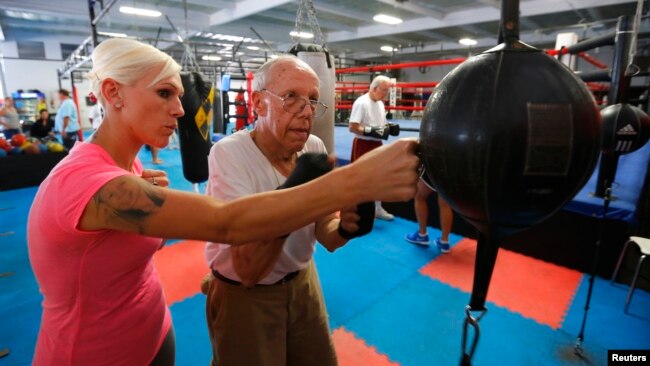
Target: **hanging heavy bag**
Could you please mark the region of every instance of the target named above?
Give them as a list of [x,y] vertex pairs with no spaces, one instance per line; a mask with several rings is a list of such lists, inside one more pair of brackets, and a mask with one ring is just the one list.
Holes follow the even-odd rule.
[[184,178],[193,183],[201,183],[206,181],[209,175],[207,158],[212,144],[211,140],[213,116],[214,89],[211,82],[205,81],[198,72],[182,72],[181,79],[185,93],[181,99],[182,105],[185,112],[184,116],[178,119],[178,126]]
[[469,311],[485,311],[485,301],[500,241],[507,236],[541,222],[557,211],[579,191],[593,172],[600,146],[600,114],[586,85],[561,63],[541,51],[519,41],[519,0],[503,0],[500,45],[467,60],[447,75],[436,88],[428,101],[423,117],[420,133],[422,159],[433,185],[452,208],[480,231],[476,258],[473,288],[465,325],[465,336],[470,325],[477,329],[476,337],[468,353],[466,346],[467,337],[463,336],[463,365],[469,365],[478,338],[478,318],[474,318]]
[[309,65],[319,77],[320,83],[319,93],[320,95],[319,100],[328,107],[324,114],[318,117],[313,119],[312,133],[321,139],[329,152],[334,151],[334,126],[335,120],[334,116],[335,110],[335,69],[333,57],[325,47],[315,44],[308,44],[296,43],[287,51],[295,55]]

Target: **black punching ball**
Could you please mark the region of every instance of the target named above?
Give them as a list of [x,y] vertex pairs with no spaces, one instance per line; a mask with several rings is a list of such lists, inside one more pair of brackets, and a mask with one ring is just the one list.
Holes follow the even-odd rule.
[[433,184],[453,208],[481,231],[487,233],[495,230],[506,235],[531,226],[543,220],[560,208],[583,186],[593,170],[600,147],[600,115],[591,93],[583,82],[561,63],[537,49],[520,42],[516,36],[506,34],[505,42],[496,47],[465,61],[443,79],[429,99],[423,117],[420,134],[423,161]]
[[618,158],[622,155],[633,152],[644,146],[650,137],[650,118],[642,109],[626,104],[613,104],[601,110],[603,138],[602,152],[595,195],[599,197],[604,197],[606,189],[610,187],[615,180],[616,173],[618,162]]
[[650,118],[642,109],[626,104],[615,104],[607,107],[601,110],[603,126],[603,153],[613,153],[623,155],[635,151],[644,146],[650,137]]
[[484,311],[485,300],[500,241],[508,235],[536,224],[553,214],[575,195],[592,174],[600,148],[600,113],[587,86],[561,63],[539,50],[519,41],[518,23],[519,0],[503,0],[499,45],[462,63],[442,80],[428,100],[420,130],[422,160],[434,186],[453,209],[480,230],[470,310]]
[[181,100],[185,112],[184,116],[178,119],[178,126],[184,178],[193,183],[201,183],[206,181],[209,175],[207,158],[212,144],[211,140],[212,132],[214,89],[212,83],[204,80],[200,74],[195,72],[182,72],[181,76],[182,84],[185,92]]

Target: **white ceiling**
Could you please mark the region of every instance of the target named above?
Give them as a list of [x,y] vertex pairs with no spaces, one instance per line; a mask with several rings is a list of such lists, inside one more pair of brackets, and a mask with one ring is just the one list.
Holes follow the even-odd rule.
[[[500,14],[500,0],[313,0],[317,19],[326,40],[326,44],[333,54],[351,60],[378,62],[402,61],[438,58],[450,53],[466,52],[467,47],[459,44],[458,39],[468,37],[476,39],[479,43],[473,48],[480,49],[495,46]],[[123,33],[148,40],[163,49],[182,55],[183,49],[166,17],[148,18],[122,14],[118,10],[121,5],[158,10],[168,17],[182,35],[190,40],[192,49],[200,57],[205,54],[221,55],[224,59],[256,62],[273,51],[285,51],[293,42],[288,32],[294,30],[299,0],[117,0],[97,25],[98,32]],[[617,18],[623,15],[634,15],[638,2],[634,0],[520,0],[520,28],[522,40],[541,47],[553,46],[557,32],[575,31],[582,38],[605,34],[615,29]],[[93,4],[97,14],[112,1],[56,0],[1,0],[0,25],[6,41],[34,39],[44,35],[56,35],[79,38],[79,43],[91,35],[89,8]],[[372,18],[378,12],[403,18],[403,23],[394,26],[377,23]],[[206,36],[206,33],[246,37],[245,42],[217,40]],[[389,45],[397,49],[393,54],[380,51],[382,45]],[[304,16],[303,30],[311,31],[308,16]],[[641,32],[650,30],[647,20],[643,20]],[[650,6],[646,0],[643,4],[643,15],[647,14]],[[259,46],[260,50],[249,50],[246,46]],[[268,44],[269,49],[261,42],[260,37]],[[239,45],[238,54],[232,52]]]

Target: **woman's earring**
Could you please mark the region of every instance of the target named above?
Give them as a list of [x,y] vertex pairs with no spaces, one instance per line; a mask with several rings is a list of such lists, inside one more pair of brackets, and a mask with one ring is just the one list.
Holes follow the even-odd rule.
[[120,109],[124,106],[123,105],[121,101],[117,101],[114,105],[114,108],[116,109]]

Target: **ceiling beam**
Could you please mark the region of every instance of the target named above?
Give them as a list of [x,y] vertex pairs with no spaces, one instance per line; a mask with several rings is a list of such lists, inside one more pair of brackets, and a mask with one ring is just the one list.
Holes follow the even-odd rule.
[[244,0],[236,2],[235,7],[222,10],[214,13],[209,16],[209,26],[214,26],[229,23],[237,20],[257,13],[293,2],[293,0],[266,0],[262,1],[256,0]]
[[477,26],[473,24],[468,24],[470,25],[464,25],[460,26],[460,28],[470,33],[475,37],[477,36],[480,37],[485,37],[494,36],[497,34],[488,31]]
[[[476,54],[497,45],[496,37],[486,37],[477,40],[477,45],[470,47],[462,45],[457,42],[446,42],[425,44],[423,47],[406,47],[396,52],[396,56],[409,56],[413,59],[421,59],[422,54],[432,54],[446,51],[469,52]],[[531,45],[548,45],[552,48],[555,43],[556,39],[558,33],[576,31],[571,27],[567,27],[562,29],[558,28],[555,32],[549,33],[543,33],[536,31],[531,31],[521,32],[520,39],[524,42]],[[356,52],[346,54],[347,57],[361,60],[368,59],[374,59],[385,55],[378,53]],[[597,28],[586,28],[580,38],[587,39],[603,35],[604,30]],[[650,31],[650,26],[641,27],[640,33]],[[431,58],[441,58],[438,56],[431,56]]]
[[313,5],[317,11],[320,11],[334,15],[359,21],[369,22],[373,22],[372,18],[372,14],[359,12],[348,9],[327,4],[319,4],[317,3]]
[[415,32],[419,35],[435,41],[454,41],[454,39],[453,38],[438,32],[425,30],[427,31],[421,31]]
[[[445,28],[500,20],[500,10],[490,6],[455,11],[448,13],[443,20],[426,17],[408,20],[395,26],[375,25],[370,25],[358,27],[356,32],[340,31],[328,33],[326,38],[330,44],[335,42],[355,40],[367,38],[384,36],[393,34]],[[538,15],[549,14],[601,6],[616,5],[625,2],[635,2],[631,0],[573,0],[571,5],[564,0],[530,0],[520,4],[520,17],[528,17]]]
[[478,2],[484,5],[487,5],[496,8],[500,9],[501,7],[501,1],[497,0],[475,0]]
[[[256,14],[256,16],[261,17],[280,20],[295,24],[296,20],[296,14],[292,14],[284,12],[272,10],[267,11]],[[326,20],[322,19],[318,19],[319,25],[324,28],[353,31],[356,28],[348,25],[333,21]]]
[[537,30],[541,28],[541,26],[527,17],[523,17],[521,18],[520,19],[520,31],[522,31],[526,29],[527,28],[533,31]]
[[408,2],[399,1],[395,0],[376,0],[382,3],[391,5],[396,8],[408,11],[412,13],[422,15],[436,19],[444,19],[445,13],[438,11],[422,6]]

